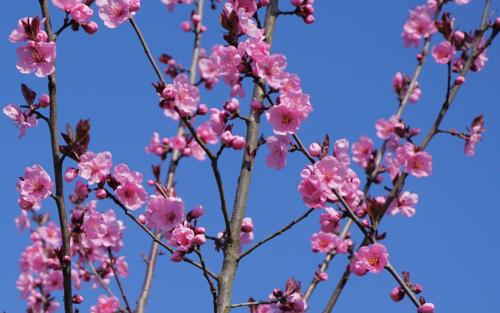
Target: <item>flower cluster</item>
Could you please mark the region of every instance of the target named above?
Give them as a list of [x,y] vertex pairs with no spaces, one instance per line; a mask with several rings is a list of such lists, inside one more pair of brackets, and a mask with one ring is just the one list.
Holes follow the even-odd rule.
[[109,28],[116,28],[121,24],[129,20],[130,17],[134,16],[136,12],[140,9],[140,0],[96,0],[96,4],[99,8],[99,16],[103,21],[105,26]]
[[325,208],[325,213],[320,214],[320,219],[321,231],[313,234],[311,238],[312,252],[330,253],[335,252],[336,254],[347,253],[352,247],[353,242],[349,239],[342,239],[338,231],[340,220],[342,217],[336,210],[330,207]]
[[[411,82],[410,78],[406,75],[402,74],[401,72],[397,72],[394,76],[392,82],[393,88],[397,95],[400,100],[406,97]],[[416,82],[414,87],[408,99],[409,103],[416,103],[420,98],[422,92],[419,86],[418,82]]]
[[381,243],[376,243],[371,245],[362,247],[355,253],[353,258],[350,264],[349,268],[351,272],[359,276],[365,275],[367,272],[378,273],[382,271],[384,267],[388,264],[388,254],[386,248]]
[[93,10],[89,6],[89,5],[82,0],[52,0],[52,3],[58,8],[70,14],[73,19],[74,23],[81,26],[87,33],[92,34],[96,32],[98,28],[97,24],[93,21],[89,21],[93,14]]
[[24,177],[21,177],[17,184],[17,189],[20,195],[19,194],[18,202],[21,208],[25,210],[29,210],[33,209],[37,210],[41,208],[41,201],[50,196],[53,185],[51,178],[47,173],[40,165],[37,164],[25,169]]
[[268,304],[263,304],[255,306],[250,307],[250,313],[302,313],[307,311],[307,304],[303,296],[300,292],[301,287],[299,282],[295,281],[292,277],[286,283],[285,291],[278,288],[274,289],[269,297],[269,301],[274,303]]

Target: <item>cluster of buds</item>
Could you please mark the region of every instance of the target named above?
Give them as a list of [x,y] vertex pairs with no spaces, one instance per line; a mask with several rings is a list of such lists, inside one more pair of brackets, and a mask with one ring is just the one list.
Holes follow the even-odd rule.
[[203,33],[207,30],[206,26],[204,25],[199,25],[201,24],[202,20],[201,16],[193,11],[191,14],[191,21],[184,21],[180,24],[181,28],[184,32],[198,32],[198,30]]
[[302,17],[305,23],[310,24],[314,23],[315,19],[313,15],[315,11],[313,6],[314,0],[291,0],[292,5],[296,6],[296,8],[295,12],[298,16]]

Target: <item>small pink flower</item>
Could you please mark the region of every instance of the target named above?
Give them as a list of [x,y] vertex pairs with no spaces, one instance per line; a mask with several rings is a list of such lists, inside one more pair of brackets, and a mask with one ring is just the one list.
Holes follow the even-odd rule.
[[325,213],[322,213],[320,216],[321,231],[327,233],[334,233],[338,231],[339,223],[341,218],[341,214],[339,213],[334,209],[330,207],[326,207],[328,208],[325,208]]
[[266,139],[266,145],[269,149],[269,153],[266,158],[266,162],[267,166],[274,168],[279,170],[285,167],[286,163],[286,157],[288,150],[288,146],[290,142],[290,139],[288,135],[277,135],[275,136],[271,136]]
[[118,199],[129,209],[134,210],[140,208],[147,199],[147,193],[142,185],[143,177],[141,173],[135,171],[131,171],[126,164],[119,164],[114,167],[113,173],[113,178],[121,184],[115,190]]
[[471,68],[471,70],[478,72],[482,70],[485,67],[487,60],[488,62],[487,51],[485,48],[482,53],[476,58],[474,60],[473,65]]
[[182,199],[173,197],[165,198],[160,196],[152,195],[148,201],[146,213],[146,222],[148,226],[159,230],[166,234],[175,228],[179,224],[181,223],[184,218],[184,206]]
[[397,302],[401,301],[404,297],[405,295],[405,293],[402,289],[403,288],[399,287],[400,286],[396,287],[390,292],[390,296],[393,301]]
[[55,70],[54,64],[56,56],[56,46],[54,42],[40,42],[30,41],[27,45],[19,47],[16,51],[18,57],[17,68],[21,73],[26,74],[34,72],[37,77],[44,77],[52,74]]
[[464,148],[465,155],[470,157],[475,155],[475,148],[476,144],[480,142],[482,138],[482,134],[485,130],[484,125],[484,119],[482,115],[480,115],[473,120],[469,134],[467,135],[465,140],[466,142]]
[[111,296],[109,297],[104,295],[100,295],[98,299],[98,303],[90,308],[90,312],[93,313],[114,313],[120,310],[120,302],[117,297]]
[[15,218],[15,223],[17,228],[20,232],[24,232],[23,231],[30,228],[31,226],[30,217],[29,219],[28,214],[26,210],[21,210],[21,215]]
[[44,169],[39,165],[37,164],[25,169],[24,175],[17,184],[17,189],[20,194],[18,201],[22,209],[39,209],[41,206],[41,201],[50,196],[53,185],[50,177]]
[[189,250],[192,246],[194,242],[195,236],[194,232],[191,228],[186,225],[182,224],[178,224],[172,231],[171,236],[169,239],[169,243],[173,246],[179,247],[184,251],[185,251]]
[[[411,80],[408,76],[398,71],[394,76],[392,82],[393,88],[396,93],[400,99],[403,99],[407,94],[410,86]],[[422,93],[418,82],[416,82],[411,94],[408,98],[409,103],[415,103],[419,100]]]
[[402,124],[397,117],[398,116],[393,116],[388,120],[386,120],[382,118],[378,120],[377,119],[376,126],[377,136],[382,139],[386,139],[393,138],[397,136],[395,132],[396,127],[404,126]]
[[[24,42],[22,41],[31,40],[44,42],[47,41],[47,35],[45,31],[39,29],[32,29],[31,24],[32,26],[33,18],[26,17],[19,20],[18,24],[16,29],[12,30],[9,36],[9,41],[13,43]],[[26,32],[27,26],[28,26],[34,34]],[[39,24],[43,24],[43,19]]]
[[61,244],[61,235],[59,227],[53,222],[50,222],[45,225],[38,227],[36,231],[40,237],[49,247],[54,248],[58,248]]
[[93,14],[93,10],[88,6],[84,4],[79,4],[71,9],[71,15],[76,22],[81,23],[82,23],[91,18]]
[[12,120],[15,126],[20,129],[19,138],[22,138],[25,134],[27,128],[32,128],[38,126],[38,121],[35,115],[31,114],[28,109],[23,113],[18,107],[12,104],[10,104],[3,108],[3,113]]
[[406,47],[410,47],[412,45],[418,47],[420,39],[428,37],[437,31],[433,18],[434,10],[425,5],[420,5],[422,6],[417,6],[414,10],[410,11],[410,16],[408,20],[403,27],[403,31],[402,35],[404,43]]
[[415,213],[415,206],[418,202],[418,194],[412,193],[405,191],[397,199],[393,201],[389,207],[387,212],[392,215],[395,215],[399,213],[404,216],[408,217],[412,217]]
[[72,167],[68,167],[70,168],[67,168],[64,174],[64,181],[67,182],[72,182],[78,175],[78,169]]
[[309,147],[309,154],[314,157],[319,157],[321,155],[322,149],[322,148],[318,143],[314,142],[315,143],[311,143]]
[[455,0],[455,3],[459,5],[463,5],[467,4],[472,0]]
[[388,261],[388,254],[386,248],[382,244],[376,243],[371,245],[362,247],[355,253],[350,265],[350,271],[355,274],[359,276],[365,275],[368,271],[374,273],[378,273],[387,265]]
[[396,156],[398,163],[402,165],[405,171],[417,177],[425,177],[430,175],[432,171],[432,156],[424,151],[418,151],[417,147],[410,143],[408,143],[396,149]]
[[336,246],[336,241],[335,243],[336,236],[335,234],[322,232],[319,232],[312,235],[311,239],[312,251],[315,252],[328,253],[334,250]]
[[62,10],[69,12],[78,5],[82,3],[82,0],[52,0],[53,5],[57,7]]
[[88,181],[90,185],[101,182],[102,180],[106,179],[110,172],[112,165],[112,156],[110,152],[104,152],[96,154],[89,151],[84,154],[80,156],[80,162],[78,163],[78,167],[80,170],[80,176]]
[[140,6],[140,2],[137,0],[96,0],[96,4],[99,8],[99,16],[103,21],[105,26],[111,28],[115,28],[128,20],[130,16],[133,16]]
[[355,143],[352,145],[353,161],[355,162],[364,168],[366,168],[372,156],[373,146],[373,141],[369,138],[365,136],[361,136],[363,137],[360,137],[359,141]]
[[251,57],[255,62],[261,64],[265,61],[269,54],[270,45],[264,41],[259,39],[249,38],[244,41],[239,43],[238,50],[240,55],[247,55]]
[[285,76],[284,71],[287,65],[285,56],[281,54],[273,54],[262,60],[261,62],[255,63],[254,71],[256,75],[263,79],[272,87],[276,89],[280,88],[283,85]]
[[90,211],[85,213],[82,229],[85,233],[88,240],[93,246],[100,247],[117,247],[121,246],[121,240],[124,227],[122,221],[116,219],[116,215],[112,209],[110,209],[104,213],[100,213],[95,211]]
[[435,60],[438,64],[446,64],[451,61],[451,60],[455,54],[456,51],[454,45],[452,44],[448,41],[443,41],[437,45],[432,48],[432,55]]
[[293,107],[288,106],[284,104],[279,104],[281,105],[273,106],[266,114],[269,122],[273,127],[274,132],[279,135],[294,134],[298,130],[303,119],[302,114]]

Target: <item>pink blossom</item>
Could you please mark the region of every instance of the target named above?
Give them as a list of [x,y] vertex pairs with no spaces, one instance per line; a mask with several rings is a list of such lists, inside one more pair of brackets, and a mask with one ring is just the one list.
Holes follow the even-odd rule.
[[417,6],[414,10],[410,11],[410,15],[408,21],[404,24],[402,36],[406,47],[410,47],[412,45],[418,47],[421,38],[426,38],[428,37],[437,31],[434,22],[433,17],[434,11],[425,5],[420,5],[422,6]]
[[17,68],[21,73],[26,74],[34,72],[37,77],[44,77],[52,74],[55,70],[54,64],[56,56],[56,46],[54,42],[40,42],[30,41],[27,45],[19,47],[16,51],[18,57]]
[[476,144],[480,142],[482,138],[482,134],[485,130],[484,125],[484,120],[482,115],[480,115],[473,120],[469,134],[467,135],[465,140],[466,142],[464,148],[465,155],[470,157],[475,155],[475,150]]
[[67,182],[72,182],[78,175],[78,169],[72,167],[68,167],[70,168],[67,168],[64,174],[64,181]]
[[405,191],[397,199],[393,201],[389,207],[387,212],[392,215],[400,214],[407,217],[412,217],[415,213],[415,206],[418,202],[418,194],[412,193]]
[[195,237],[195,233],[191,228],[184,224],[177,224],[175,228],[171,231],[171,236],[169,239],[169,243],[173,246],[180,247],[182,251],[186,251],[190,249],[194,242]]
[[410,173],[416,177],[425,177],[430,175],[432,171],[432,156],[424,151],[419,151],[412,143],[408,143],[396,149],[396,156],[398,163],[402,165],[404,169],[407,173]]
[[22,299],[27,299],[33,290],[34,290],[35,286],[33,275],[28,272],[22,272],[19,276],[16,282],[16,288],[20,291]]
[[456,4],[460,5],[464,5],[469,3],[471,0],[454,0]]
[[377,136],[382,139],[387,139],[396,137],[397,135],[395,132],[396,127],[399,127],[404,125],[398,120],[400,119],[396,116],[392,116],[389,120],[386,120],[382,118],[378,120],[377,119],[376,126]]
[[325,208],[325,213],[322,213],[320,216],[321,231],[327,233],[334,233],[338,231],[339,223],[341,218],[341,214],[339,213],[334,209],[330,207],[326,207],[328,208]]
[[110,152],[104,152],[96,154],[89,151],[84,154],[80,156],[80,162],[78,163],[78,167],[80,170],[80,176],[88,181],[90,185],[101,182],[101,181],[106,179],[110,172],[112,165],[112,156]]
[[298,187],[298,189],[302,197],[303,202],[310,208],[319,208],[324,206],[328,198],[327,195],[328,190],[325,190],[325,186],[323,185],[321,180],[318,176],[313,170],[313,169],[308,167],[301,172],[302,179]]
[[240,32],[249,36],[250,37],[259,39],[263,37],[263,30],[258,28],[256,23],[253,18],[253,14],[247,12],[245,8],[241,7],[234,7],[232,2],[226,2],[223,8],[223,14],[230,17],[231,13],[235,12],[238,18],[238,24]]
[[200,146],[194,139],[189,142],[188,147],[191,151],[191,155],[196,159],[199,161],[201,161],[205,160],[206,156],[205,152],[201,146]]
[[140,0],[96,0],[96,4],[99,8],[99,16],[103,21],[105,26],[111,28],[115,28],[129,19],[129,17],[134,15],[139,8],[140,4]]
[[210,144],[215,144],[217,143],[219,138],[214,130],[212,126],[213,123],[210,121],[206,121],[202,123],[195,129],[197,134],[205,143]]
[[369,137],[363,136],[361,137],[360,137],[359,141],[355,143],[352,145],[353,161],[355,162],[364,168],[366,168],[367,167],[369,162],[372,157],[373,146],[373,142]]
[[134,210],[140,208],[147,199],[147,193],[142,185],[143,177],[141,173],[135,171],[131,171],[126,164],[119,164],[114,167],[113,173],[113,177],[116,181],[120,183],[115,191],[118,198],[128,209]]
[[26,210],[21,210],[21,215],[15,218],[15,222],[17,229],[21,232],[31,227],[31,223]]
[[109,297],[104,295],[100,295],[98,299],[98,303],[90,308],[90,312],[93,313],[114,313],[120,310],[120,303],[117,297],[111,296]]
[[420,313],[434,313],[434,304],[432,303],[425,303],[418,307],[417,312]]
[[269,153],[266,158],[266,162],[267,166],[274,168],[279,170],[285,167],[286,163],[286,157],[288,150],[288,146],[290,142],[290,139],[288,135],[277,135],[275,136],[271,136],[266,139],[266,145],[269,149]]
[[12,104],[8,104],[7,106],[3,108],[3,112],[7,117],[11,119],[16,127],[20,129],[19,138],[22,138],[25,134],[27,128],[32,128],[38,126],[38,121],[35,115],[28,110],[23,113],[20,108]]
[[148,226],[159,230],[166,234],[172,230],[179,224],[181,223],[184,218],[184,205],[182,199],[173,197],[167,198],[161,196],[153,195],[149,199],[146,211],[146,222]]
[[401,166],[398,162],[397,159],[394,159],[391,153],[387,153],[385,157],[384,158],[384,168],[386,169],[390,176],[393,181],[398,174]]
[[177,120],[178,116],[174,106],[179,110],[180,114],[184,117],[193,116],[197,112],[199,100],[199,91],[197,87],[190,84],[189,79],[185,74],[180,74],[175,77],[172,85],[167,85],[161,96],[169,103],[169,106],[165,108],[165,115],[174,119]]
[[314,157],[319,157],[321,155],[322,149],[322,148],[318,143],[314,142],[315,143],[311,143],[308,150],[310,155]]
[[474,60],[473,65],[471,68],[471,70],[478,72],[482,70],[485,66],[487,61],[488,61],[487,53],[487,49],[484,49],[482,53],[477,56]]
[[176,4],[190,4],[194,1],[192,0],[161,0],[162,3],[166,4],[169,11],[172,11],[174,8]]
[[104,213],[100,213],[95,211],[89,211],[85,213],[82,229],[85,233],[88,240],[93,246],[100,247],[121,247],[121,242],[122,234],[124,227],[122,221],[116,219],[116,216],[113,210],[110,209]]
[[52,221],[43,226],[38,227],[36,231],[40,237],[45,243],[48,246],[52,248],[58,248],[61,244],[61,235],[59,227],[53,222]]
[[93,10],[88,6],[84,4],[79,4],[71,9],[71,15],[76,22],[81,23],[82,23],[91,18],[93,14]]
[[359,276],[365,275],[368,271],[374,273],[379,273],[388,263],[388,254],[386,248],[382,244],[376,243],[371,245],[362,247],[355,253],[353,258],[350,264],[350,271],[355,274]]
[[261,63],[265,61],[269,55],[270,45],[266,42],[260,39],[249,38],[244,41],[240,42],[238,46],[238,51],[240,55],[247,55],[251,57],[257,64]]
[[62,290],[63,288],[63,277],[62,272],[58,270],[59,271],[51,271],[47,274],[42,276],[43,280],[42,279],[43,290],[47,292],[51,292],[57,290]]
[[432,55],[435,60],[438,64],[445,64],[451,61],[451,60],[455,54],[456,50],[455,51],[455,46],[448,41],[442,41],[442,42],[432,48]]
[[[393,88],[396,93],[400,99],[404,99],[408,92],[410,86],[411,80],[408,76],[398,71],[394,76],[392,82]],[[418,82],[416,82],[413,88],[412,92],[408,98],[409,103],[416,103],[419,99],[422,93]]]
[[337,160],[341,161],[340,162],[346,166],[350,166],[349,146],[349,142],[344,138],[345,139],[340,139],[335,141],[334,148],[334,154]]
[[62,10],[69,12],[78,5],[82,3],[82,0],[52,0],[53,5],[57,7]]
[[329,253],[330,252],[334,250],[336,246],[336,241],[335,243],[336,236],[335,234],[322,232],[318,232],[318,233],[313,234],[311,238],[311,243],[313,252]]
[[[145,147],[146,154],[147,153],[154,153],[158,155],[160,155],[164,153],[164,150],[163,145],[161,141],[160,136],[158,132],[154,132],[149,145]],[[162,153],[157,153],[160,152]]]
[[41,201],[50,196],[53,185],[50,177],[44,169],[39,165],[38,164],[25,168],[24,176],[17,182],[17,189],[20,194],[18,200],[18,201],[22,209],[37,209],[41,208]]
[[[19,20],[18,24],[16,29],[12,30],[9,36],[9,41],[13,43],[24,42],[22,41],[31,40],[44,42],[47,41],[47,35],[45,31],[39,29],[33,29],[31,26],[34,18],[26,17]],[[26,26],[30,26],[29,27],[34,34],[26,32]],[[43,24],[44,20],[39,23]]]
[[254,73],[261,78],[266,80],[267,84],[276,89],[280,88],[283,85],[284,71],[287,65],[285,56],[281,54],[273,54],[264,59],[260,62],[255,63]]
[[257,5],[255,0],[228,0],[229,3],[233,4],[234,7],[237,11],[239,8],[243,8],[248,14],[253,15],[257,10]]

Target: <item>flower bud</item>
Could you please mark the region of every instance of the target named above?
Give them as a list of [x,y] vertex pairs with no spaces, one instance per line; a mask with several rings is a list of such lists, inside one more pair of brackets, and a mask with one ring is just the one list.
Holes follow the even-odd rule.
[[67,182],[72,182],[78,175],[78,169],[71,167],[70,167],[66,169],[64,176],[64,181]]
[[328,274],[326,272],[322,271],[323,272],[316,272],[316,277],[318,281],[324,281],[328,280]]
[[196,234],[194,238],[194,242],[199,245],[201,245],[205,244],[206,240],[206,238],[204,234]]
[[416,311],[419,313],[434,313],[434,304],[430,303],[426,303],[417,308],[419,309]]
[[76,304],[80,304],[84,301],[84,297],[80,295],[73,295],[72,300],[73,303]]
[[311,24],[315,22],[315,19],[313,15],[308,15],[304,18],[304,22],[307,24]]
[[97,32],[98,28],[98,24],[97,23],[93,21],[88,21],[90,22],[85,22],[81,24],[81,25],[87,34],[91,35]]
[[107,193],[105,189],[100,188],[96,190],[95,195],[97,199],[101,200],[107,198]]
[[245,138],[244,138],[241,136],[235,136],[232,142],[232,148],[236,150],[240,150],[244,148],[245,146]]
[[197,234],[205,234],[206,232],[206,231],[205,227],[195,227],[194,231],[196,235]]
[[454,32],[453,33],[453,37],[452,37],[455,42],[456,43],[460,43],[464,40],[465,36],[465,33],[461,31],[456,31]]
[[401,301],[404,297],[405,294],[403,290],[399,287],[400,286],[396,287],[390,292],[390,296],[393,301],[397,302]]
[[243,219],[241,229],[242,232],[249,233],[253,231],[254,229],[254,227],[252,219],[248,217],[247,217]]
[[253,99],[252,103],[251,101],[251,108],[256,111],[258,111],[262,110],[264,106],[263,106],[262,102],[256,99]]
[[231,143],[234,137],[230,131],[226,131],[222,133],[221,138],[222,144],[224,144],[226,146],[231,146]]
[[462,85],[465,81],[465,77],[461,75],[459,77],[458,75],[455,79],[455,85],[459,85],[458,86]]
[[179,252],[181,251],[177,250],[171,255],[170,260],[174,262],[181,262],[183,260],[184,252]]
[[181,28],[184,32],[188,32],[191,31],[191,23],[188,21],[183,21],[180,26],[181,26]]
[[200,32],[202,32],[203,33],[207,31],[207,27],[204,25],[203,24],[200,28]]
[[140,214],[137,219],[141,224],[145,224],[146,223],[146,219],[145,215],[141,214]]
[[71,257],[69,255],[65,255],[63,259],[65,261],[63,262],[70,263],[71,261]]
[[200,205],[196,207],[190,212],[190,216],[195,219],[200,217],[204,215],[205,214],[205,210],[203,206],[201,205]]
[[497,17],[495,20],[495,22],[493,26],[494,30],[496,31],[500,31],[500,17]]
[[318,143],[314,142],[309,147],[309,154],[314,157],[319,157],[321,155],[321,151],[322,149],[320,145]]
[[195,25],[201,22],[201,20],[202,20],[200,15],[196,14],[193,14],[191,17],[191,19]]
[[208,113],[208,108],[206,104],[200,104],[198,108],[197,114],[200,115],[204,115]]
[[47,94],[43,94],[39,96],[39,105],[41,108],[45,108],[49,106],[50,102],[50,98]]

